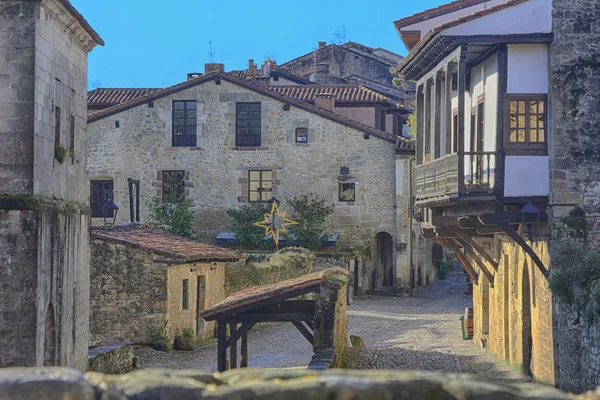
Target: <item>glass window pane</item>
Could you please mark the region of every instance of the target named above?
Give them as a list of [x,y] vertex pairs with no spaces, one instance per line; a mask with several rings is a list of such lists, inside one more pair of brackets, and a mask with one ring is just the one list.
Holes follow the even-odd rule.
[[243,111],[238,110],[237,116],[238,120],[238,122],[242,121],[247,119],[248,115],[247,111]]
[[188,110],[186,114],[186,117],[189,119],[195,120],[197,115],[195,110]]
[[526,117],[524,115],[520,115],[518,118],[518,127],[521,128],[525,128],[526,126]]
[[250,103],[250,110],[253,111],[259,111],[260,113],[261,108],[261,104],[259,103]]
[[340,189],[340,200],[343,201],[354,201],[355,199],[355,195],[354,184],[341,184]]
[[509,141],[512,143],[516,143],[517,141],[517,131],[511,128],[509,136]]
[[539,101],[539,104],[538,113],[543,114],[545,113],[545,101]]
[[519,131],[518,129],[518,142],[521,143],[525,143],[526,139],[525,131],[524,129],[520,129]]
[[541,128],[545,128],[544,124],[545,126],[544,118],[545,117],[542,116],[538,117],[538,127]]
[[197,107],[197,103],[194,101],[190,101],[186,103],[186,109],[191,110],[193,109],[194,111]]
[[536,115],[530,115],[530,128],[533,129],[537,128],[538,118]]
[[517,111],[517,102],[515,101],[510,101],[510,112],[511,114],[515,114]]
[[250,180],[252,181],[256,180],[257,182],[260,178],[260,171],[251,171],[249,172]]
[[541,143],[545,143],[545,131],[543,130],[539,130],[538,133],[538,142]]
[[249,195],[249,201],[253,202],[258,200],[258,193],[256,192],[250,192]]
[[537,114],[538,112],[538,102],[537,100],[534,100],[530,101],[530,107],[529,105],[530,110],[530,114]]
[[530,132],[530,142],[533,143],[537,143],[538,139],[538,133],[537,129],[531,129]]
[[244,135],[248,134],[248,129],[247,127],[239,126],[238,125],[237,132],[240,135]]
[[184,118],[185,116],[185,112],[182,110],[178,111],[174,111],[173,116],[175,119]]
[[248,128],[248,133],[252,135],[260,135],[260,127],[250,127],[252,128]]
[[260,182],[258,181],[252,181],[249,183],[249,187],[250,191],[257,191],[260,186]]
[[525,112],[525,101],[519,101],[518,104],[518,111],[520,114],[524,114]]
[[262,171],[262,179],[264,180],[271,181],[272,179],[272,171]]
[[185,102],[177,101],[175,102],[174,103],[174,109],[179,110],[183,110],[185,106]]
[[247,111],[248,109],[248,104],[246,103],[237,103],[237,111],[241,112],[242,111]]
[[517,118],[515,116],[511,116],[510,119],[510,128],[517,128]]

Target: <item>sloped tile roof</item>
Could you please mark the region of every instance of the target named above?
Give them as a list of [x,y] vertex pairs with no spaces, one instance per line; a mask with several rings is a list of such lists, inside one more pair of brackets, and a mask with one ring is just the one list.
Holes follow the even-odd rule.
[[304,101],[315,102],[315,96],[319,94],[333,94],[336,103],[386,103],[397,108],[401,106],[387,97],[379,93],[365,87],[358,85],[272,85],[267,87],[271,90],[273,90],[282,95]]
[[188,262],[199,261],[237,261],[244,258],[241,254],[222,248],[216,247],[193,241],[177,235],[167,233],[159,229],[142,226],[128,225],[130,226],[118,226],[111,229],[97,228],[92,228],[92,238],[100,239],[140,248],[152,251],[158,254]]
[[238,292],[232,294],[225,299],[202,313],[201,317],[209,320],[214,319],[217,315],[259,302],[263,300],[279,297],[305,289],[312,288],[318,288],[323,281],[324,274],[329,270],[319,272],[313,273],[299,277],[272,284],[254,287]]
[[130,101],[154,92],[160,90],[159,88],[99,88],[88,92],[87,99],[88,105],[95,105],[112,106]]
[[406,17],[393,22],[397,29],[433,18],[437,17],[486,2],[490,0],[457,0],[446,4],[441,5],[437,7],[423,11],[407,17]]
[[275,99],[282,102],[288,103],[301,109],[334,121],[362,132],[369,136],[373,136],[392,143],[396,144],[398,149],[406,149],[407,154],[414,152],[414,143],[405,138],[389,134],[349,119],[335,113],[324,110],[313,105],[308,102],[282,95],[275,91],[271,90],[264,86],[256,84],[249,80],[243,80],[222,72],[215,72],[190,79],[189,79],[173,86],[158,90],[120,104],[115,105],[88,115],[88,123],[92,123],[99,120],[126,110],[136,107],[149,101],[158,99],[205,83],[211,81],[224,80],[247,89]]

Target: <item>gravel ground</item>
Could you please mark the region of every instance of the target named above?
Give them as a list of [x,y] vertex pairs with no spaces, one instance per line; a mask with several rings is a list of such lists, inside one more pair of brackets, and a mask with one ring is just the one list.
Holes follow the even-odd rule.
[[[459,316],[464,314],[464,309],[472,304],[471,297],[464,295],[465,285],[464,273],[460,270],[450,271],[446,279],[435,281],[416,297],[408,298],[370,296],[356,299],[348,309],[348,333],[361,336],[373,351],[367,354],[366,359],[358,360],[358,368],[403,369],[424,369],[445,372],[471,372],[494,380],[513,381],[522,381],[527,379],[487,352],[483,352],[480,346],[472,341],[462,341]],[[310,345],[291,323],[279,323],[255,327],[248,333],[249,367],[291,367],[307,365],[312,355],[312,349]],[[144,368],[154,367],[179,369],[188,368],[216,371],[217,347],[216,340],[212,339],[203,343],[198,349],[192,352],[175,351],[168,353],[158,352],[146,347],[137,347],[135,351]]]

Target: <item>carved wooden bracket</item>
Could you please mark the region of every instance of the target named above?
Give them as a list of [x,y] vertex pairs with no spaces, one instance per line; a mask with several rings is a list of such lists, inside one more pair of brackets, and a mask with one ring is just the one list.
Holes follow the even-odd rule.
[[460,250],[459,246],[451,239],[434,239],[432,240],[440,244],[448,249],[453,252],[458,261],[471,278],[473,284],[478,284],[478,276],[477,272],[473,269],[469,260],[469,256]]
[[542,273],[547,279],[548,276],[548,271],[540,259],[535,252],[529,245],[516,231],[511,225],[507,224],[498,224],[504,231],[510,237],[526,252],[537,266]]
[[460,231],[460,230],[453,227],[448,228],[453,231],[458,236],[472,247],[488,261],[497,272],[498,264],[494,258],[482,247],[472,238]]

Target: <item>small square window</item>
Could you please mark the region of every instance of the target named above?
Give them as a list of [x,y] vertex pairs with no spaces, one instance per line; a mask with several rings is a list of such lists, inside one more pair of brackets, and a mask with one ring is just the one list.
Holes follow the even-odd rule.
[[340,183],[339,186],[339,201],[342,202],[354,202],[355,200],[355,183]]
[[254,170],[249,171],[249,193],[248,197],[250,202],[255,202],[268,201],[272,196],[272,171],[264,170],[266,171]]
[[306,128],[296,128],[296,143],[308,143],[308,129]]
[[162,171],[162,192],[163,200],[168,197],[173,196],[177,198],[183,197],[185,190],[185,171],[181,170],[175,171]]

